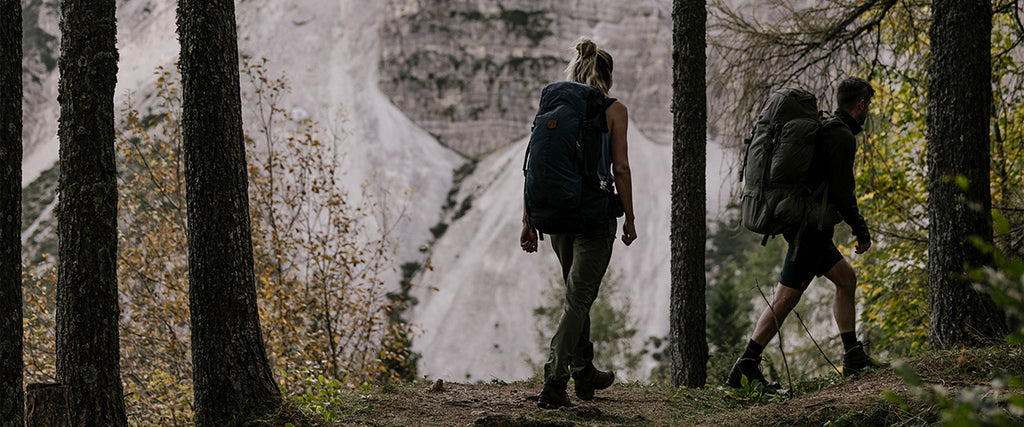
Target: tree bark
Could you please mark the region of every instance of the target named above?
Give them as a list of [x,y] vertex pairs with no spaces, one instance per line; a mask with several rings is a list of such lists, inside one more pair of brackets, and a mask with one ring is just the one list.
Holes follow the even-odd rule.
[[21,427],[24,421],[23,364],[23,350],[21,262],[21,215],[22,119],[22,33],[20,0],[0,0],[0,427]]
[[[27,386],[26,419],[26,425],[33,427],[71,427],[70,390],[67,386],[56,383],[32,383]],[[23,427],[19,423],[17,427]]]
[[239,423],[274,412],[279,407],[281,398],[269,366],[261,333],[257,308],[247,188],[247,173],[242,127],[236,28],[233,0],[179,0],[177,14],[183,93],[182,120],[187,202],[192,353],[196,424],[200,426]]
[[700,388],[705,385],[708,350],[705,332],[706,313],[705,294],[706,191],[705,186],[706,154],[706,5],[704,0],[675,0],[673,10],[673,100],[672,107],[674,118],[671,231],[671,308],[670,319],[671,371],[673,384]]
[[114,147],[114,116],[113,101],[117,69],[115,0],[63,0],[60,8],[62,33],[58,100],[61,106],[58,134],[60,142],[57,216],[59,248],[56,319],[56,381],[69,386],[71,411],[74,425],[95,425],[120,426],[127,425],[122,396],[122,386],[119,373],[118,297],[116,273],[117,233],[117,190]]
[[[971,236],[991,246],[993,238],[991,213],[989,120],[991,116],[991,32],[992,8],[990,0],[934,0],[933,5],[933,22],[930,31],[932,50],[927,118],[928,128],[929,251],[928,270],[930,310],[929,341],[935,348],[947,348],[958,345],[979,345],[988,340],[1003,338],[1006,331],[1004,317],[988,295],[975,290],[965,274],[964,267],[973,268],[991,264],[992,258],[972,243]],[[961,188],[957,181],[961,177],[966,179],[966,188]]]

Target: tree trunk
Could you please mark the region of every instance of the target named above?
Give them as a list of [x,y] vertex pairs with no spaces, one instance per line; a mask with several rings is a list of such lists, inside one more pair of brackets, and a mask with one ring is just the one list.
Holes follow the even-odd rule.
[[[67,386],[56,383],[32,383],[27,386],[26,419],[26,425],[33,427],[71,427],[70,390]],[[23,426],[18,423],[18,427]]]
[[[991,246],[993,236],[991,215],[989,122],[991,115],[991,2],[987,0],[934,0],[933,5],[933,21],[931,29],[932,57],[930,73],[928,115],[929,242],[928,277],[930,288],[929,342],[936,348],[947,348],[958,345],[976,345],[1004,336],[1006,329],[1003,315],[988,295],[976,291],[965,274],[964,267],[973,268],[991,264],[991,257],[971,243],[972,236]],[[957,180],[966,178],[966,187],[962,189]]]
[[61,2],[61,39],[60,77],[58,98],[61,108],[58,133],[60,142],[57,216],[59,248],[56,319],[56,381],[69,386],[73,425],[126,425],[119,368],[118,301],[116,270],[117,236],[117,190],[114,147],[114,114],[113,101],[117,69],[115,0],[66,0]]
[[705,292],[706,193],[705,184],[706,156],[706,35],[706,5],[704,0],[675,0],[673,10],[673,100],[672,107],[674,119],[671,231],[671,307],[670,320],[671,370],[673,384],[700,388],[705,385],[708,350],[705,332],[706,313]]
[[247,188],[247,172],[242,128],[236,29],[233,0],[180,0],[178,4],[178,28],[183,91],[182,121],[187,201],[192,354],[196,420],[198,426],[241,423],[273,412],[279,407],[281,398],[269,366],[261,333],[257,308]]
[[21,194],[22,144],[22,40],[21,9],[20,0],[0,0],[0,427],[21,427],[23,423],[23,345],[21,275]]

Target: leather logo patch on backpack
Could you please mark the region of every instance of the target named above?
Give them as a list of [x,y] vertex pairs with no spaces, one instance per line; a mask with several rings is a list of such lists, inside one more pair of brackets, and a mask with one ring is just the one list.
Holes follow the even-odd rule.
[[547,126],[545,126],[549,129],[555,129],[557,126],[557,119],[549,119],[547,122]]

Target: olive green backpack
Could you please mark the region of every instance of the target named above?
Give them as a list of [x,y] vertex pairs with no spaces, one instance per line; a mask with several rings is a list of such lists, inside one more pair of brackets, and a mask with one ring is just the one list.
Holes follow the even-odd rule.
[[[762,246],[772,236],[794,229],[799,229],[798,237],[809,223],[819,229],[833,226],[837,220],[827,207],[828,191],[827,179],[813,191],[806,184],[806,175],[813,161],[819,132],[828,127],[844,124],[832,115],[819,111],[816,97],[805,89],[785,88],[773,92],[764,103],[749,137],[745,140],[746,150],[741,177],[743,183],[742,204],[742,223],[747,229],[764,235]],[[822,193],[826,194],[819,205],[812,201]]]

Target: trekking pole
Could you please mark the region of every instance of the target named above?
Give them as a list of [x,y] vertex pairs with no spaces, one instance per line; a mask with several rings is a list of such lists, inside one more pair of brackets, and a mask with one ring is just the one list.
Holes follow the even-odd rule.
[[795,390],[793,384],[786,354],[784,350],[783,335],[779,322],[773,307],[760,287],[759,282],[755,279],[755,286],[771,311],[774,322],[776,326],[779,339],[779,347],[783,360],[789,386],[789,389],[791,393]]
[[[798,319],[801,325],[805,330],[807,334],[819,351],[823,357],[829,364],[833,368],[835,372],[840,372],[836,366],[829,358],[820,346],[813,336],[804,322],[799,312],[794,309],[794,312]],[[845,382],[845,378],[841,375],[840,376]]]

